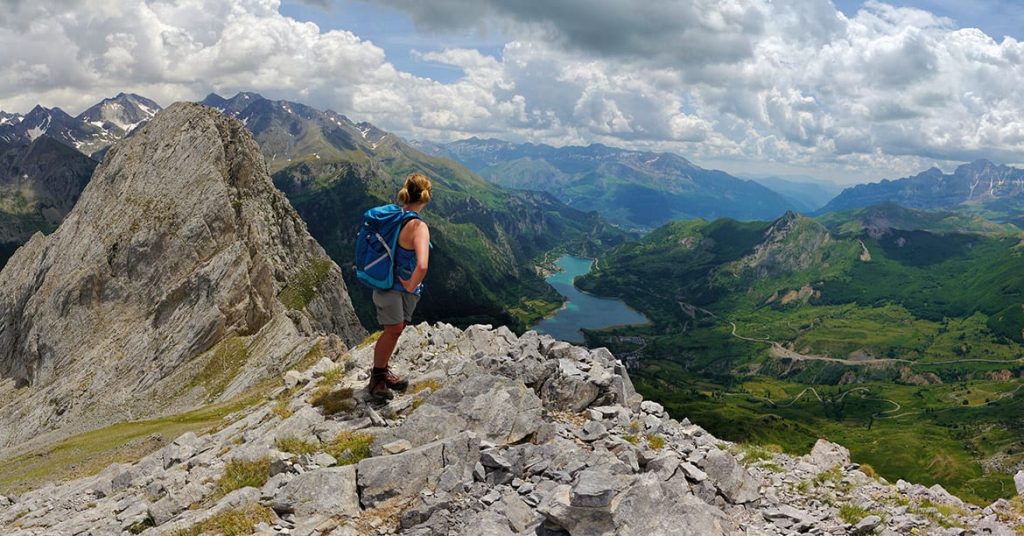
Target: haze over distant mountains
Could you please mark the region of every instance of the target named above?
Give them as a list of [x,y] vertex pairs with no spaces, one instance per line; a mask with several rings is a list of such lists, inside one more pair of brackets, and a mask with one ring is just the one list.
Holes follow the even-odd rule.
[[743,220],[774,218],[795,207],[791,200],[756,182],[737,178],[722,171],[704,169],[675,154],[634,151],[595,144],[586,147],[570,146],[557,148],[546,145],[519,144],[493,139],[471,138],[444,144],[417,142],[419,148],[431,154],[456,159],[485,178],[507,187],[549,192],[571,206],[583,210],[596,210],[613,222],[627,227],[649,229],[675,219],[730,217]]
[[916,175],[896,180],[886,180],[876,183],[858,185],[846,189],[821,209],[821,213],[854,208],[859,208],[886,202],[894,202],[907,208],[930,209],[942,209],[963,208],[982,211],[997,219],[1018,219],[1024,210],[1024,170],[983,160],[978,160],[957,167],[952,173],[947,174],[934,167]]

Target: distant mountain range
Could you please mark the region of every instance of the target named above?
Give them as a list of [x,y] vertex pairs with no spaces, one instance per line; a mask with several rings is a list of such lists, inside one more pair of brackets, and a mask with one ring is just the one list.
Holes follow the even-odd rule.
[[102,157],[102,152],[113,143],[123,138],[150,119],[161,107],[153,101],[134,94],[121,93],[112,98],[105,99],[74,117],[57,107],[51,108],[37,106],[23,116],[0,112],[0,141],[8,143],[30,142],[43,135],[56,140],[89,156]]
[[1019,218],[1024,211],[1024,170],[983,160],[978,160],[958,167],[949,175],[934,167],[916,175],[896,180],[886,180],[876,183],[858,185],[845,190],[823,207],[819,212],[823,213],[854,208],[859,208],[886,202],[892,202],[908,208],[929,209],[953,209],[964,208],[980,212],[996,220]]
[[487,179],[506,187],[549,192],[567,204],[581,210],[596,210],[614,223],[633,228],[648,229],[676,219],[729,217],[742,220],[775,218],[795,206],[791,200],[754,181],[740,179],[721,171],[704,169],[677,155],[626,150],[595,144],[584,147],[573,146],[556,148],[547,145],[519,144],[493,139],[471,138],[444,144],[416,142],[416,146],[427,153],[457,160]]
[[795,210],[804,213],[814,212],[821,208],[842,191],[843,187],[837,184],[808,177],[795,178],[772,176],[752,176],[744,177],[759,183],[784,196],[792,205]]

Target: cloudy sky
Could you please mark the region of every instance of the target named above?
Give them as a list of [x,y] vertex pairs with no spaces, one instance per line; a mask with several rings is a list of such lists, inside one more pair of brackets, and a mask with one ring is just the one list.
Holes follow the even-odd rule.
[[3,0],[0,15],[0,110],[25,112],[37,103],[76,113],[103,97],[130,90],[164,103],[247,90],[333,109],[409,137],[441,141],[476,136],[565,145],[598,142],[621,147],[673,151],[704,165],[742,174],[806,175],[845,182],[903,176],[936,164],[947,169],[959,162],[983,157],[1006,163],[1024,162],[1024,7],[1015,0],[900,0],[887,3],[869,0],[379,0]]

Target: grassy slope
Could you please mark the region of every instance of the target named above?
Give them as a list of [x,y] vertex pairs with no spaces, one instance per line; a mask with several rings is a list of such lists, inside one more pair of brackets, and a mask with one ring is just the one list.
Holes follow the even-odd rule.
[[[686,415],[728,439],[781,444],[793,452],[805,451],[818,436],[827,436],[850,447],[856,460],[869,463],[886,476],[939,484],[978,501],[1011,494],[1006,473],[985,474],[979,461],[997,455],[1019,460],[1024,438],[1014,416],[1020,397],[994,402],[999,395],[1016,388],[1021,381],[991,381],[992,372],[1020,376],[1024,355],[1018,342],[1024,318],[1020,304],[1024,263],[1015,236],[939,235],[918,231],[896,231],[880,239],[854,234],[839,236],[821,248],[824,263],[757,281],[731,261],[753,251],[758,225],[726,221],[708,222],[672,222],[641,241],[615,248],[579,286],[601,294],[618,296],[656,321],[654,327],[589,333],[591,340],[622,352],[636,349],[636,344],[618,342],[615,335],[643,335],[647,340],[644,365],[636,381],[644,394],[662,401],[679,416]],[[735,339],[727,321],[736,322],[739,335],[788,343],[801,352],[844,358],[853,355],[911,360],[909,375],[933,372],[943,380],[943,385],[911,386],[900,375],[900,363],[885,367],[850,366],[836,363],[779,361],[770,357],[768,344]],[[830,412],[830,406],[809,395],[786,409],[743,394],[750,391],[783,402],[809,387],[837,390],[841,381],[869,388],[848,400],[841,417]],[[780,299],[768,300],[804,286],[819,290],[820,296],[783,305]],[[907,414],[895,419],[870,419],[872,415],[895,407],[875,398],[889,398],[902,405]],[[675,301],[705,306],[719,317],[689,317]],[[871,252],[872,262],[858,261],[861,239]],[[982,359],[995,361],[935,364],[963,359]],[[904,450],[928,455],[903,455]]]
[[261,393],[252,392],[230,401],[212,405],[170,417],[120,423],[65,439],[50,445],[23,453],[0,463],[0,494],[11,495],[37,488],[47,482],[65,481],[95,474],[111,464],[133,462],[165,445],[182,434],[191,431],[200,434],[215,427],[224,425],[231,414],[264,400]]

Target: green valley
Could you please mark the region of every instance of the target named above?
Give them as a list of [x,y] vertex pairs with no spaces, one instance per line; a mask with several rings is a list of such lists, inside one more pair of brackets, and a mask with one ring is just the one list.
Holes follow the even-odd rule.
[[642,393],[726,439],[779,445],[792,452],[803,453],[821,436],[850,447],[856,461],[869,464],[887,478],[940,484],[965,498],[981,502],[1013,495],[1012,473],[1024,460],[1024,429],[1020,422],[1024,368],[1024,251],[1019,230],[955,213],[933,213],[882,205],[826,215],[816,220],[790,213],[774,222],[678,221],[666,225],[638,241],[624,243],[599,260],[594,271],[576,282],[581,289],[622,299],[654,320],[651,326],[586,332],[590,345],[605,345],[638,367],[636,381]]

